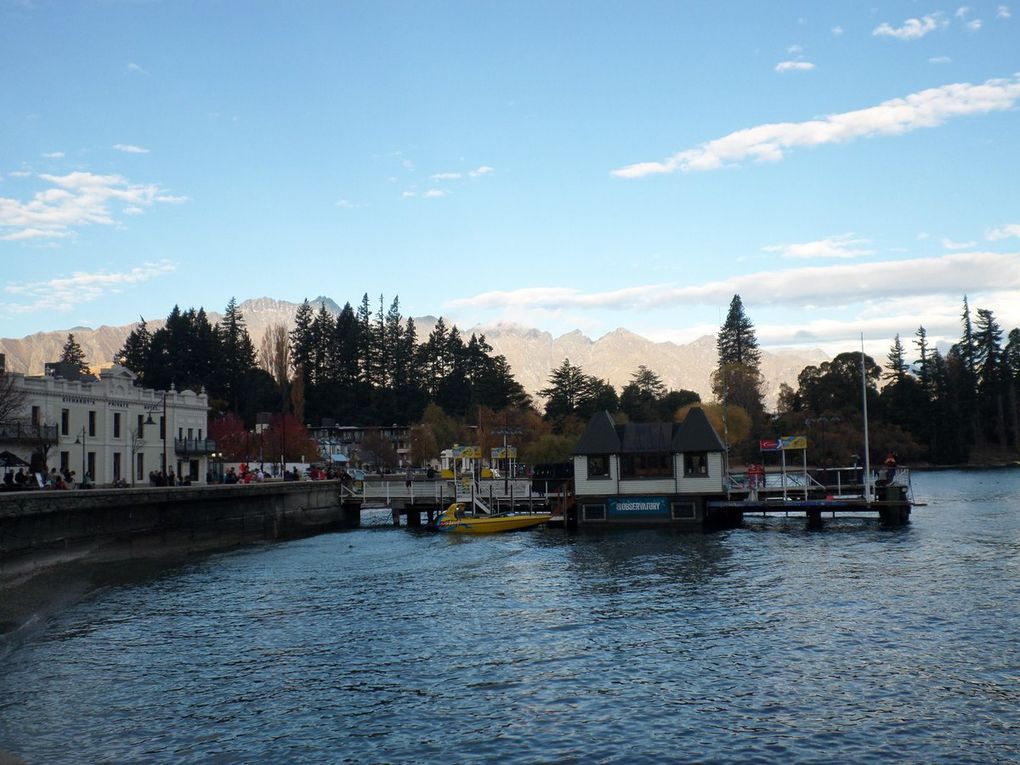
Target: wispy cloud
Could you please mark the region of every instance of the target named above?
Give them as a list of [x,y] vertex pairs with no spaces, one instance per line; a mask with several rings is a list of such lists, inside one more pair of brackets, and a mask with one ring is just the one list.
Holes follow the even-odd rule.
[[997,8],[996,17],[1000,19],[1008,19],[1011,17],[1011,13],[1009,7],[1005,5],[999,5]]
[[494,168],[486,165],[483,165],[469,172],[469,176],[474,177],[478,177],[489,174],[494,172]]
[[815,241],[802,243],[771,245],[762,248],[765,252],[781,253],[783,259],[849,259],[873,254],[875,250],[863,248],[870,243],[870,240],[857,237],[851,233]]
[[844,29],[840,26],[835,26],[831,28],[831,33],[835,36],[840,36],[844,34]]
[[942,240],[942,244],[945,249],[952,250],[972,249],[976,246],[976,242],[972,241],[962,242],[956,242],[945,236]]
[[463,174],[459,172],[444,172],[431,175],[429,179],[438,181],[447,180],[455,180],[463,178]]
[[778,63],[775,67],[775,71],[779,73],[784,73],[794,71],[809,71],[814,69],[815,65],[809,61],[799,60],[792,60]]
[[7,314],[21,314],[42,311],[67,312],[79,304],[95,301],[107,295],[122,292],[128,287],[160,277],[176,270],[176,264],[165,259],[155,262],[146,263],[124,272],[76,272],[66,277],[60,277],[45,281],[8,284],[3,291],[15,297],[13,301],[0,303],[0,310]]
[[122,210],[130,208],[134,211],[160,203],[181,203],[187,201],[187,197],[169,195],[156,184],[135,184],[118,175],[98,175],[87,172],[74,172],[61,176],[42,174],[37,176],[51,186],[38,192],[27,202],[0,196],[0,239],[14,241],[32,238],[64,238],[76,229],[90,224],[113,225],[116,221],[112,203],[118,203]]
[[1010,238],[1020,238],[1020,224],[1008,224],[991,229],[986,235],[986,239],[995,241]]
[[942,55],[944,56],[930,57],[928,60],[929,63],[934,64],[944,64],[951,63],[952,59],[948,56]]
[[135,145],[125,144],[118,144],[113,145],[114,149],[120,152],[131,154],[145,154],[149,153],[149,149],[143,148]]
[[943,14],[937,12],[920,18],[911,18],[906,20],[902,26],[895,28],[885,21],[872,31],[872,36],[886,36],[906,41],[919,39],[938,29],[947,27],[949,23]]
[[434,198],[438,198],[446,196],[447,192],[442,190],[433,188],[426,191],[422,196],[427,199]]
[[451,307],[485,309],[523,308],[564,309],[643,309],[676,307],[686,305],[723,305],[736,293],[746,301],[766,305],[810,306],[815,305],[846,305],[879,299],[931,295],[947,295],[1020,289],[1020,253],[969,252],[948,254],[940,257],[769,270],[696,285],[677,286],[662,284],[648,285],[595,293],[585,293],[567,287],[540,287],[509,291],[494,291],[448,302]]
[[965,26],[967,29],[975,32],[980,30],[983,26],[983,22],[979,19],[975,19],[966,23]]
[[969,6],[962,6],[957,9],[955,13],[955,17],[959,19],[965,19],[971,10]]
[[55,152],[46,152],[42,153],[42,157],[49,159],[59,159],[64,158],[65,155],[64,152],[57,151]]
[[126,66],[127,70],[130,72],[146,75],[149,75],[149,72],[139,65],[133,62],[129,62]]
[[9,173],[10,177],[21,178],[29,177],[33,174],[29,171],[25,170],[20,170],[18,171],[13,171]]
[[921,91],[868,108],[836,114],[808,121],[765,124],[738,131],[679,153],[662,162],[646,162],[629,165],[612,171],[610,175],[623,178],[635,178],[654,174],[713,170],[748,159],[760,162],[778,161],[792,148],[845,142],[878,135],[898,135],[922,128],[939,126],[950,118],[1012,109],[1020,97],[1020,73],[1011,78],[991,79],[982,84],[958,83]]

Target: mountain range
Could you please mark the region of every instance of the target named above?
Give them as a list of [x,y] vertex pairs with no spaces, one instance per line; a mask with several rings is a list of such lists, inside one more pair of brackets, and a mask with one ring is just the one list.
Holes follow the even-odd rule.
[[[465,341],[472,333],[483,334],[496,353],[505,356],[516,378],[532,396],[548,385],[549,373],[567,359],[586,373],[606,380],[621,391],[642,364],[659,376],[668,388],[694,390],[705,400],[712,399],[710,377],[717,363],[715,336],[706,335],[690,343],[655,342],[621,327],[596,339],[590,338],[578,330],[556,337],[544,331],[515,324],[501,324],[460,328]],[[41,375],[44,363],[58,359],[69,332],[73,333],[93,368],[108,366],[136,324],[126,324],[121,326],[75,327],[60,331],[36,333],[19,339],[0,338],[0,353],[5,353],[7,370]],[[818,349],[762,350],[761,370],[765,380],[766,406],[774,407],[780,384],[786,383],[795,388],[797,376],[804,367],[828,360],[828,356]],[[268,327],[282,322],[291,328],[298,304],[263,297],[244,301],[238,305],[257,349]],[[435,326],[436,316],[423,316],[414,318],[421,342]],[[337,314],[341,308],[331,298],[319,297],[311,302]],[[161,319],[147,321],[150,331],[158,329],[165,322]],[[220,321],[221,314],[209,312],[210,321]]]

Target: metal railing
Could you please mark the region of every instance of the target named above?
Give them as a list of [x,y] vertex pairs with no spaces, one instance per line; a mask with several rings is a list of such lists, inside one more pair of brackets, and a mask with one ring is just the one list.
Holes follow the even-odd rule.
[[197,455],[207,455],[216,452],[216,442],[211,439],[204,439],[186,438],[186,439],[174,439],[174,450],[176,454]]
[[26,422],[2,422],[0,426],[0,441],[36,441],[55,442],[58,438],[58,427],[54,425],[37,425]]

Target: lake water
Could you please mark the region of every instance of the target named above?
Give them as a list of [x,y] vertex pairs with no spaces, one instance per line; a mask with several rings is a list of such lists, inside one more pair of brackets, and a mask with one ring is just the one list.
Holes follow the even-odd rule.
[[30,763],[373,763],[538,762],[577,763],[742,762],[1020,762],[1020,471],[915,473],[915,496],[927,503],[904,528],[884,529],[871,519],[827,520],[823,531],[807,530],[802,519],[756,520],[742,528],[713,534],[647,531],[571,534],[551,529],[475,539],[444,536],[380,526],[196,558],[127,584],[112,586],[61,612],[0,659],[0,748]]

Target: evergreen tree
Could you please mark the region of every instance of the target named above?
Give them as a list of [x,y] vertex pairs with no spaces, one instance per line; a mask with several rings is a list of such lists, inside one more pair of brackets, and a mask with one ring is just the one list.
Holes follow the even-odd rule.
[[249,371],[257,366],[254,345],[246,328],[244,319],[236,303],[236,299],[232,297],[227,306],[219,332],[222,344],[222,353],[220,365],[223,375],[223,391],[224,397],[234,411],[238,410],[244,386],[245,377]]
[[312,368],[313,342],[311,331],[311,326],[314,318],[313,309],[306,298],[295,312],[295,327],[290,333],[291,349],[290,353],[291,363],[296,375],[300,369],[303,381],[307,386],[309,373]]
[[1010,426],[1010,442],[1014,448],[1020,447],[1020,329],[1015,328],[1009,333],[1003,355],[1004,375],[1007,399],[1008,422]]
[[90,369],[86,361],[84,351],[75,339],[73,333],[69,333],[61,354],[60,361],[73,367],[83,374],[90,374]]
[[151,339],[146,320],[140,316],[140,322],[129,334],[118,354],[119,362],[136,374],[141,382],[145,385],[144,373],[150,351]]
[[906,361],[905,352],[898,332],[895,337],[894,343],[889,352],[886,378],[896,383],[900,383],[906,379],[909,367]]
[[1001,347],[1002,331],[990,310],[978,309],[975,331],[973,335],[974,351],[974,361],[977,380],[979,415],[983,432],[986,438],[998,443],[1000,447],[1005,447],[1007,442],[1007,431],[1005,409],[1005,399],[1004,372]]
[[752,323],[746,315],[739,295],[734,295],[725,321],[717,336],[718,365],[712,376],[712,389],[717,400],[728,406],[735,405],[745,410],[752,420],[752,432],[761,429],[766,421],[763,396],[764,381],[760,371],[760,354]]

